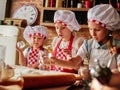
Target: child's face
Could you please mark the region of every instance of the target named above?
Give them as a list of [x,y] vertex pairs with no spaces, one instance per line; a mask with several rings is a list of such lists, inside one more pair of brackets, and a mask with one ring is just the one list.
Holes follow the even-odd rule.
[[44,39],[42,36],[37,35],[33,35],[30,37],[31,43],[31,45],[36,48],[38,48],[43,45]]
[[71,36],[71,31],[65,26],[60,23],[56,23],[55,26],[56,31],[57,35],[63,38],[68,37],[70,34]]
[[108,35],[109,32],[110,31],[105,28],[100,26],[100,25],[93,22],[88,22],[89,31],[93,39],[97,41],[97,42],[101,42],[105,40],[107,35]]

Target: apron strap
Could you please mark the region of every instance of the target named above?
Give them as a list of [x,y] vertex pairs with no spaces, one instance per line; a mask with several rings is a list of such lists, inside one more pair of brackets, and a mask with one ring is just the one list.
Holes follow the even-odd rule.
[[53,52],[52,53],[55,58],[56,56],[57,48],[58,48],[62,40],[62,38],[57,44]]
[[74,37],[73,34],[70,39],[69,45],[68,46],[68,50],[72,51],[72,45]]
[[88,52],[87,59],[88,57],[88,63],[90,60],[91,49],[91,45],[93,41],[91,40],[87,41],[89,40],[86,40],[85,45]]
[[[71,53],[72,49],[72,45],[74,37],[73,34],[70,39],[70,40],[68,47],[68,51],[69,49]],[[62,40],[62,38],[57,44],[52,54],[53,54],[54,57],[56,57],[57,48],[59,47]]]

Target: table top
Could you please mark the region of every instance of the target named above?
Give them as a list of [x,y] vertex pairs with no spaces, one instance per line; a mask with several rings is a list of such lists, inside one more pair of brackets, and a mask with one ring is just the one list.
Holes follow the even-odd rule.
[[[60,90],[60,88],[61,86],[62,90],[66,89],[65,90],[67,89],[65,88],[69,88],[67,87],[71,85],[78,79],[82,79],[82,77],[78,76],[80,75],[69,73],[67,73],[55,71],[47,71],[34,69],[22,66],[18,66],[17,65],[13,66],[15,73],[15,74],[13,78],[5,82],[5,83],[8,82],[9,86],[13,85],[11,84],[15,85],[16,81],[18,85],[24,89],[33,88],[42,88],[42,90],[43,90],[43,88],[47,90],[47,89],[50,90],[51,87],[51,90]],[[17,77],[18,80],[18,78],[19,77],[23,78],[21,80],[23,81],[17,80],[15,80],[14,81],[14,77],[16,77]],[[6,85],[3,83],[4,82],[0,83],[0,85]],[[58,88],[59,86],[59,89],[56,88]],[[53,89],[54,88],[56,89]]]

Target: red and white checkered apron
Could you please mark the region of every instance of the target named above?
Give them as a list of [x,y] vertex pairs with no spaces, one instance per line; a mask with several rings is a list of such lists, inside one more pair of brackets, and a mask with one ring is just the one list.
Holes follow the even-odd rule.
[[39,60],[38,56],[39,58],[38,53],[39,55],[39,50],[44,50],[41,46],[40,49],[35,49],[34,51],[32,47],[31,46],[30,51],[28,56],[28,60],[27,64],[30,65],[34,64],[39,63],[38,60],[39,62],[38,58]]
[[[53,56],[58,59],[67,60],[67,57],[64,53],[63,49],[59,48],[61,41],[63,40],[61,39],[56,46],[53,52]],[[75,73],[75,70],[71,69],[64,68],[57,66],[52,66],[51,69],[56,71],[67,72]],[[68,51],[69,49],[71,53],[72,50],[72,45],[74,37],[73,35],[72,35],[69,42],[68,47]]]

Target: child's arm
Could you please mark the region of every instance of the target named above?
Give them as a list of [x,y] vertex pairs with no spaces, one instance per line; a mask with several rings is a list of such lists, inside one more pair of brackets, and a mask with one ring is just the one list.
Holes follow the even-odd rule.
[[117,54],[115,53],[120,54],[120,47],[112,47],[110,50],[110,52],[113,54]]
[[19,55],[19,64],[25,66],[27,66],[27,62],[26,59],[23,54],[23,50],[16,46],[16,50],[18,51]]

